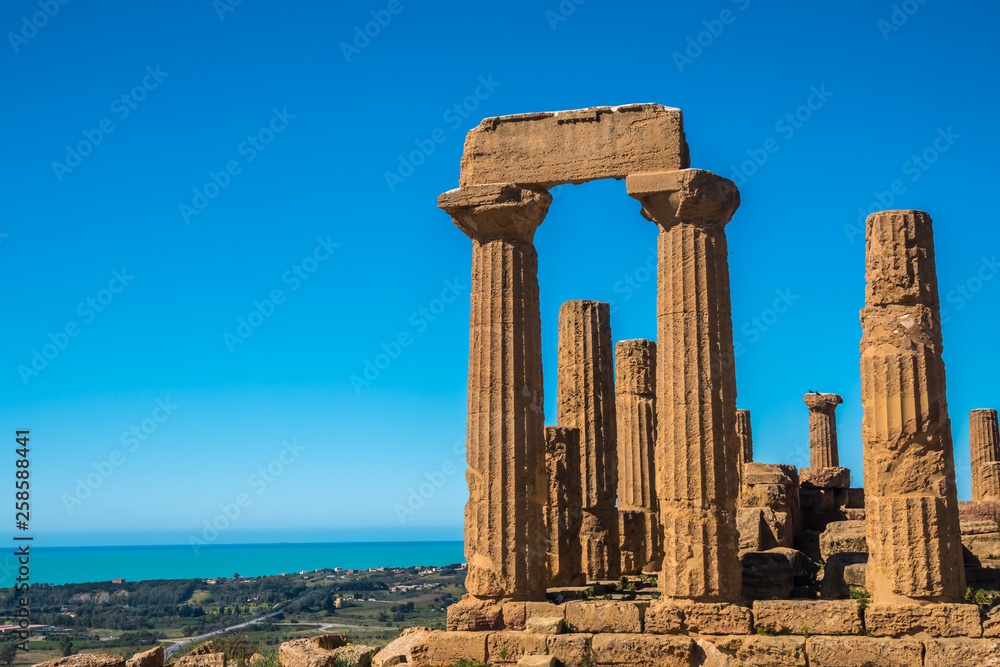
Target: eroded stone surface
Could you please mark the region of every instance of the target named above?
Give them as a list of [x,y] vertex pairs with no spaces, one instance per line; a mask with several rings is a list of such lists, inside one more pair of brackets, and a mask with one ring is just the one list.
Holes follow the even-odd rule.
[[125,667],[126,662],[124,658],[120,656],[103,655],[93,654],[78,654],[36,664],[34,667]]
[[564,302],[559,311],[559,348],[557,402],[557,421],[559,426],[580,429],[580,466],[583,510],[580,533],[582,569],[590,581],[616,579],[620,574],[621,557],[618,534],[618,514],[616,506],[618,480],[616,404],[615,400],[614,365],[609,304],[602,302],[581,300]]
[[812,468],[839,467],[839,457],[837,439],[835,410],[837,406],[843,402],[842,397],[835,394],[813,393],[811,392],[802,396],[809,410],[809,441],[811,464]]
[[424,641],[432,630],[425,627],[416,627],[403,630],[400,636],[388,644],[372,657],[372,667],[395,667],[413,662],[412,650],[414,646]]
[[810,667],[858,667],[867,663],[881,667],[917,667],[923,664],[923,645],[919,640],[842,636],[812,636],[806,639],[806,648]]
[[866,249],[866,303],[862,313],[861,372],[867,538],[870,555],[867,570],[867,586],[874,602],[958,602],[965,591],[950,423],[948,415],[931,219],[925,212],[911,210],[876,212],[867,218]]
[[135,654],[132,658],[127,661],[126,667],[163,667],[165,659],[165,655],[164,650],[160,645],[147,651]]
[[689,637],[676,637],[641,634],[598,634],[593,637],[592,646],[597,665],[640,665],[653,664],[664,667],[690,667],[694,653],[694,643]]
[[829,560],[834,554],[847,553],[868,553],[868,544],[866,538],[866,521],[838,521],[829,523],[826,529],[820,536],[820,548],[824,561]]
[[470,599],[460,601],[449,606],[447,610],[447,631],[474,631],[499,630],[505,628],[504,613],[504,604],[498,601]]
[[851,472],[848,468],[838,467],[813,467],[799,469],[800,486],[808,488],[839,488],[846,489],[850,487],[851,477]]
[[753,605],[754,628],[773,631],[779,634],[794,634],[827,635],[842,634],[849,635],[860,634],[864,628],[859,604],[852,600],[837,601],[786,600],[756,600]]
[[414,667],[426,667],[452,665],[462,660],[483,663],[487,661],[487,639],[491,632],[450,632],[432,631],[411,647],[410,653]]
[[1000,667],[1000,640],[960,638],[953,639],[930,639],[925,642],[925,650],[924,667]]
[[598,601],[596,602],[570,602],[566,604],[566,620],[572,632],[593,633],[613,632],[618,633],[640,633],[643,629],[643,620],[646,607],[644,603]]
[[565,183],[579,183],[602,178],[620,179],[637,172],[683,169],[689,166],[688,150],[684,134],[681,110],[656,104],[635,104],[617,107],[598,107],[569,111],[520,114],[485,119],[467,135],[462,158],[460,182],[463,187],[478,183],[512,182],[541,185],[547,187]]
[[982,625],[978,606],[971,604],[900,604],[868,603],[864,612],[866,628],[874,635],[894,637],[924,633],[934,637],[980,637],[982,633]]
[[752,632],[752,616],[749,608],[727,603],[704,603],[666,600],[652,603],[646,611],[645,623],[646,631],[652,634],[698,634],[713,635],[746,634]]

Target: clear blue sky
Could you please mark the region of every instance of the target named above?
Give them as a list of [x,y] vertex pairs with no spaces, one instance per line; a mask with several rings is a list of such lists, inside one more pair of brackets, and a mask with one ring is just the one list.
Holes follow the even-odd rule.
[[[758,461],[806,463],[807,412],[800,396],[810,389],[844,395],[839,415],[841,458],[861,484],[858,310],[863,306],[864,248],[858,208],[920,208],[933,214],[942,300],[946,309],[945,352],[961,495],[968,498],[968,409],[1000,406],[1000,363],[986,332],[997,330],[1000,287],[994,194],[998,177],[997,8],[968,1],[912,0],[894,16],[893,2],[766,3],[756,0],[626,5],[599,0],[527,3],[299,2],[180,0],[133,3],[11,0],[0,9],[4,144],[0,276],[7,305],[0,335],[0,434],[8,438],[7,473],[13,479],[15,428],[31,428],[32,529],[45,544],[160,543],[370,539],[461,539],[471,242],[435,206],[438,193],[456,187],[464,134],[484,116],[652,101],[683,109],[693,165],[738,180],[744,203],[728,228],[740,407],[751,409]],[[564,299],[614,300],[614,337],[655,337],[655,282],[643,272],[656,232],[618,181],[562,187],[538,235],[548,421],[554,421],[556,313]],[[360,390],[350,381],[402,334],[411,342]],[[238,516],[214,538],[203,525],[242,500]],[[426,481],[424,504],[401,519],[398,509]],[[423,147],[411,172],[400,160]],[[242,330],[238,317],[261,325]]]

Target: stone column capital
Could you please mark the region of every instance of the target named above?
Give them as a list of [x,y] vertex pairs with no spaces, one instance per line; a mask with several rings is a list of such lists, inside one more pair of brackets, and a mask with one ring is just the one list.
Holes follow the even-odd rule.
[[438,207],[451,215],[456,226],[472,239],[481,242],[499,238],[531,243],[536,229],[543,221],[552,199],[551,195],[544,189],[522,187],[515,184],[499,183],[463,187],[443,193],[438,197]]
[[655,223],[663,230],[677,223],[685,223],[703,226],[726,226],[740,204],[740,195],[737,186],[730,180],[708,171],[699,169],[684,169],[671,171],[630,174],[625,180],[628,194],[642,203],[642,216]]
[[834,411],[838,405],[843,404],[843,398],[837,394],[819,393],[811,393],[803,394],[803,399],[809,410],[829,413]]

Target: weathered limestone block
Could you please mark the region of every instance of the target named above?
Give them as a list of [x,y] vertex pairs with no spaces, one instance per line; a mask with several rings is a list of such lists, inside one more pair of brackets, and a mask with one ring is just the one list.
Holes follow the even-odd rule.
[[545,476],[541,331],[534,232],[546,213],[552,197],[547,192],[502,183],[464,188],[441,194],[438,204],[473,241],[471,294],[467,448],[469,498],[465,514],[465,545],[468,568],[466,587],[471,595],[482,598],[544,599],[546,580],[546,544],[542,508],[546,501]]
[[1000,503],[1000,462],[990,462],[981,464],[979,470],[980,488],[983,494],[981,502],[986,503]]
[[656,489],[663,532],[663,569],[658,578],[661,591],[667,597],[706,601],[734,601],[740,598],[741,587],[735,514],[739,485],[739,443],[736,437],[736,390],[727,248],[724,228],[739,205],[739,193],[733,182],[701,169],[630,174],[626,180],[627,193],[642,202],[642,214],[659,226],[658,249],[657,343],[656,403],[657,407]]
[[567,183],[579,183],[602,178],[621,179],[638,172],[684,169],[690,166],[681,110],[656,104],[634,104],[617,107],[598,107],[569,111],[531,113],[487,118],[467,134],[461,165],[460,184],[466,186],[481,183],[511,182],[540,185],[546,187]]
[[547,638],[543,635],[529,633],[504,631],[492,633],[487,637],[487,646],[488,664],[493,665],[517,664],[521,658],[527,655],[547,655]]
[[820,568],[813,560],[800,550],[781,547],[770,549],[770,553],[779,554],[785,558],[789,563],[791,568],[794,586],[805,586],[812,585]]
[[837,488],[846,489],[850,487],[851,477],[850,469],[841,467],[814,467],[812,468],[803,468],[799,470],[800,485],[805,488]]
[[983,620],[983,636],[992,638],[996,637],[1000,637],[1000,606],[995,606],[986,614]]
[[[346,635],[340,634],[328,634],[314,637],[289,641],[282,643],[279,648],[279,661],[283,667],[339,667],[337,659],[346,660],[336,652],[346,647],[348,643]],[[197,665],[216,665],[216,663],[199,663],[189,663],[190,667]],[[225,667],[224,654],[220,653],[214,653],[210,655],[223,657],[222,667]],[[203,655],[198,658],[210,657]]]
[[864,571],[868,558],[868,553],[854,553],[846,552],[833,554],[826,560],[821,589],[821,598],[828,600],[847,598],[852,590],[864,590]]
[[504,613],[504,604],[497,601],[468,598],[448,606],[446,626],[448,631],[473,631],[500,630],[505,627]]
[[537,617],[528,619],[526,623],[526,632],[533,634],[548,635],[559,634],[564,630],[564,618],[554,617]]
[[988,639],[954,638],[956,639],[929,639],[925,641],[925,648],[924,667],[1000,667],[1000,641]]
[[[503,626],[506,630],[518,631],[527,629],[531,619],[553,619],[560,623],[565,617],[565,606],[549,602],[523,601],[504,602],[502,606]],[[487,627],[478,629],[492,629]]]
[[714,667],[740,667],[749,666],[788,667],[805,667],[807,663],[805,637],[787,636],[730,635],[732,636],[708,637],[698,641],[699,645],[704,646],[703,641],[712,642],[729,660],[719,659],[715,663],[707,661],[703,665]]
[[518,667],[557,667],[557,662],[555,658],[547,655],[543,656],[539,655],[540,656],[524,656],[517,663]]
[[744,596],[749,600],[769,599],[773,597],[784,598],[789,597],[794,586],[794,575],[792,565],[783,554],[767,551],[761,552],[742,552],[740,559],[742,567],[743,588]]
[[[187,655],[182,657],[171,664],[175,667],[227,667],[227,659],[225,653],[209,653],[211,654]],[[280,660],[281,667],[334,667],[335,663],[332,658],[327,659],[326,656],[313,655],[303,660],[296,659]]]
[[782,634],[834,635],[839,634],[852,635],[861,634],[864,629],[860,607],[854,600],[835,601],[788,600],[758,600],[753,603],[754,625],[756,629],[765,629]]
[[564,665],[584,665],[589,659],[593,634],[573,633],[574,634],[553,635],[547,636],[547,645],[548,655],[554,657]]
[[695,653],[694,643],[689,637],[674,637],[643,634],[599,634],[594,636],[592,643],[593,651],[598,665],[634,666],[645,665],[656,665],[660,667],[690,667]]
[[543,514],[547,537],[547,578],[549,587],[581,585],[586,583],[582,562],[582,549],[579,537],[583,520],[580,462],[580,429],[546,426],[545,431],[545,456],[548,497]]
[[622,574],[637,574],[643,572],[658,572],[662,562],[660,533],[655,490],[655,467],[654,462],[656,430],[655,378],[656,374],[656,344],[645,339],[619,341],[615,347],[616,386],[617,390],[618,504],[621,534]]
[[864,612],[866,628],[873,634],[879,636],[894,636],[911,635],[924,632],[934,637],[980,637],[982,633],[982,624],[978,606],[971,604],[900,604],[868,603]]
[[388,644],[372,658],[372,667],[393,667],[413,663],[412,650],[414,646],[424,641],[432,630],[424,627],[405,628],[399,637]]
[[866,540],[866,526],[864,521],[836,521],[828,524],[826,530],[820,535],[820,549],[825,562],[834,554],[847,553],[868,553],[868,544]]
[[566,620],[572,632],[593,633],[611,632],[624,633],[640,633],[643,629],[643,620],[646,609],[646,603],[611,601],[583,601],[566,603]]
[[798,473],[795,466],[782,464],[767,464],[756,462],[749,462],[744,465],[743,478],[743,484],[748,485],[768,484],[775,485],[790,486],[798,484]]
[[127,661],[126,667],[163,667],[165,659],[165,655],[164,650],[160,645],[147,651],[135,654],[132,658]]
[[460,661],[474,661],[480,663],[485,663],[487,659],[487,639],[491,633],[487,632],[451,632],[431,631],[410,649],[412,667],[426,667],[452,665]]
[[33,667],[125,667],[126,662],[124,658],[120,656],[93,654],[78,654],[38,663]]
[[699,603],[682,600],[678,601],[665,600],[652,603],[646,611],[645,620],[646,633],[657,634],[692,634],[713,635],[746,634],[752,632],[752,616],[749,608],[726,603]]
[[809,441],[811,464],[812,468],[833,467],[839,467],[839,457],[837,439],[835,410],[837,406],[843,402],[842,397],[835,394],[807,393],[803,397],[809,411]]
[[591,581],[613,579],[620,577],[621,559],[618,532],[618,513],[616,507],[618,476],[614,366],[609,307],[608,303],[593,301],[569,301],[562,304],[559,313],[559,346],[557,404],[557,421],[559,426],[579,429],[581,457],[580,465],[583,513],[579,538],[582,551],[582,570]]
[[972,500],[977,502],[991,500],[1000,502],[1000,476],[988,473],[984,476],[987,464],[1000,462],[1000,428],[998,428],[998,412],[993,409],[978,409],[970,411],[970,451],[972,478]]
[[862,314],[861,371],[867,538],[870,553],[866,584],[874,602],[960,602],[965,590],[951,431],[948,415],[931,219],[922,211],[884,211],[868,216],[866,236],[866,302]]
[[881,667],[917,667],[923,664],[923,644],[918,640],[906,638],[881,638],[846,636],[811,636],[805,641],[809,667],[858,667],[867,663]]

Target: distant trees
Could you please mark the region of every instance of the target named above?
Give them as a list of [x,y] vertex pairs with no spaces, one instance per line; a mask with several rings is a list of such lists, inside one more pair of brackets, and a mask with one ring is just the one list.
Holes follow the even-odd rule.
[[0,664],[7,665],[11,665],[16,657],[16,646],[12,643],[4,643],[0,645]]

